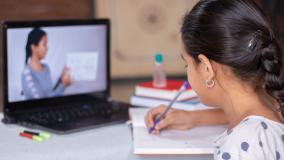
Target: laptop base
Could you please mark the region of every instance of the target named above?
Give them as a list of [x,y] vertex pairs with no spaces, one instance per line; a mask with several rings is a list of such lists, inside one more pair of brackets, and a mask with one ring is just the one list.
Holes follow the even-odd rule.
[[129,118],[128,113],[128,108],[132,106],[126,103],[111,101],[113,102],[101,102],[92,104],[88,103],[76,104],[75,106],[80,109],[75,110],[75,107],[69,106],[54,107],[47,109],[42,109],[29,111],[24,113],[20,113],[12,115],[6,115],[2,120],[3,123],[8,124],[17,124],[28,128],[35,129],[39,129],[43,130],[57,134],[68,134],[85,130],[121,123],[125,123]]

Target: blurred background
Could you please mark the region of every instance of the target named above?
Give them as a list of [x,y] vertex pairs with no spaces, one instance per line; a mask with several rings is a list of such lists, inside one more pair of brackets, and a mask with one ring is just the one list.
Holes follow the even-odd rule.
[[[111,84],[112,92],[112,97],[117,100],[128,102],[129,96],[133,93],[135,85],[140,82],[152,80],[152,72],[154,65],[154,57],[155,53],[163,53],[164,57],[164,67],[168,78],[175,79],[186,79],[186,75],[183,62],[180,60],[181,44],[179,30],[183,15],[193,7],[199,0],[105,0],[0,0],[0,17],[1,21],[6,20],[42,20],[65,19],[79,19],[102,18],[110,18],[112,23],[111,34],[111,70],[112,80]],[[283,50],[284,46],[284,23],[283,19],[284,15],[284,0],[256,0],[263,9],[268,13]],[[2,33],[0,33],[1,37],[0,43],[1,49],[1,67],[0,82],[1,84],[0,111],[2,110],[3,102],[2,93],[3,83],[2,58],[3,53],[2,44]]]

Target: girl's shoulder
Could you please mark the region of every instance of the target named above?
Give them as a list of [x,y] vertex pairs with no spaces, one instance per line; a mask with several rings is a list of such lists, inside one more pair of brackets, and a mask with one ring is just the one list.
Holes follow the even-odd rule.
[[[284,124],[277,122],[271,120],[261,116],[249,116],[244,119],[236,126],[232,129],[225,132],[216,140],[215,144],[217,149],[215,154],[219,153],[220,157],[229,155],[232,156],[242,157],[243,159],[250,158],[257,158],[259,153],[264,154],[260,156],[274,157],[274,160],[280,153],[284,153]],[[273,150],[275,152],[266,152]]]
[[251,115],[242,120],[237,126],[233,128],[233,131],[237,132],[232,136],[238,137],[243,136],[248,136],[254,139],[256,139],[252,137],[256,137],[261,138],[266,135],[267,136],[271,135],[272,136],[280,135],[282,139],[282,134],[283,136],[283,143],[284,141],[284,124],[279,122],[274,121],[262,116]]
[[[283,130],[284,128],[284,124],[279,122],[274,121],[265,117],[256,115],[250,115],[245,118],[235,127],[233,128],[237,129],[241,129],[251,127],[259,127],[263,129],[261,131],[267,130],[269,125],[270,126],[274,128],[274,129],[277,128],[281,130]],[[252,128],[250,129],[254,129],[256,128]]]

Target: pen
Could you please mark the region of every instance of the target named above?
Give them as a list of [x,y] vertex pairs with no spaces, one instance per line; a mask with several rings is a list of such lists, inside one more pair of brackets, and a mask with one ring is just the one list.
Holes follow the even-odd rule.
[[25,130],[22,132],[25,133],[38,136],[43,138],[47,138],[45,139],[50,138],[50,134],[46,133],[36,132]]
[[160,114],[157,117],[156,119],[155,117],[154,124],[149,130],[149,133],[152,133],[155,129],[156,125],[162,120],[160,119],[163,119],[166,114],[170,109],[172,106],[176,101],[181,94],[189,87],[189,83],[188,82],[184,82],[184,84],[183,84],[174,98],[170,103],[166,109]]
[[22,137],[23,137],[34,140],[34,141],[41,142],[43,141],[43,138],[39,137],[40,136],[33,135],[26,133],[22,132],[18,134]]

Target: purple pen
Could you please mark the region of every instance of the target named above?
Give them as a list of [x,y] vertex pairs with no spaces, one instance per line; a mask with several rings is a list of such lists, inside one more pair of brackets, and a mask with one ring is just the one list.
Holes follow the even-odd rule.
[[161,114],[156,117],[158,118],[155,118],[154,123],[154,125],[149,129],[149,133],[152,133],[155,129],[156,125],[162,120],[160,119],[163,119],[166,114],[170,109],[172,106],[176,101],[181,94],[189,87],[189,83],[188,82],[184,82],[184,84],[183,84],[174,98],[170,103],[166,109]]

